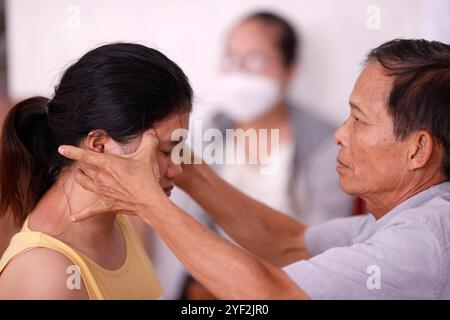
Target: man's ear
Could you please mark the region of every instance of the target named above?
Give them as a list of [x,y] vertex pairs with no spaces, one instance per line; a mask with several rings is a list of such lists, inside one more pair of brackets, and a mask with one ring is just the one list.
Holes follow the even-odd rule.
[[432,159],[433,154],[436,144],[432,135],[428,131],[424,130],[420,130],[412,135],[410,142],[410,146],[408,150],[408,168],[412,170],[418,169],[423,167],[429,163]]
[[90,132],[89,133],[85,141],[85,147],[89,150],[101,153],[104,153],[107,145],[110,142],[111,138],[104,130],[94,130]]

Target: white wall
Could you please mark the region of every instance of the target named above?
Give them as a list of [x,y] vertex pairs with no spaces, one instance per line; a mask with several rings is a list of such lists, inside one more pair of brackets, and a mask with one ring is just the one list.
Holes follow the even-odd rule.
[[[273,9],[289,18],[302,33],[304,46],[301,69],[292,89],[292,99],[297,101],[336,122],[342,121],[347,113],[347,99],[360,68],[359,64],[369,49],[389,39],[396,37],[419,37],[434,32],[432,19],[425,20],[427,12],[439,12],[441,20],[448,20],[448,0],[434,0],[432,10],[425,0],[347,0],[343,1],[327,0],[260,0],[188,0],[129,0],[125,1],[97,0],[9,0],[7,4],[7,20],[9,84],[10,95],[15,100],[36,94],[50,96],[63,68],[74,61],[89,49],[101,43],[116,41],[134,41],[158,48],[179,64],[190,78],[197,96],[196,115],[201,117],[213,110],[214,102],[211,93],[222,42],[230,25],[243,15],[255,9]],[[366,24],[370,15],[366,11],[373,3],[381,9],[381,29],[369,29]]]

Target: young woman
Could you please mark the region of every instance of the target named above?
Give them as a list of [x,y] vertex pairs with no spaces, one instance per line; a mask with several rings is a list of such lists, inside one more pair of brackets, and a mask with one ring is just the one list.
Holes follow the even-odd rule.
[[126,217],[118,212],[103,215],[83,223],[73,224],[70,215],[98,201],[97,195],[82,188],[74,179],[76,165],[58,154],[57,149],[60,144],[77,145],[92,151],[122,155],[131,153],[136,150],[144,133],[152,129],[158,137],[158,162],[160,169],[160,184],[168,196],[176,178],[181,172],[181,168],[171,162],[170,153],[174,145],[170,139],[172,130],[187,127],[192,98],[192,90],[186,77],[178,66],[158,51],[136,44],[119,43],[101,46],[89,52],[65,71],[52,99],[36,97],[22,101],[12,108],[5,121],[0,148],[0,214],[11,211],[17,224],[23,225],[22,230],[14,236],[0,261],[0,299],[159,299],[163,294],[150,262],[134,229]]

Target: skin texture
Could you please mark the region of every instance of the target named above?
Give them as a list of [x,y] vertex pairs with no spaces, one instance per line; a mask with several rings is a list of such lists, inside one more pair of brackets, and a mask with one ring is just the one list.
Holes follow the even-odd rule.
[[[102,201],[74,216],[74,221],[81,221],[106,212],[121,211],[137,215],[160,235],[174,253],[198,281],[215,296],[222,299],[307,299],[308,295],[279,268],[300,259],[307,259],[309,255],[305,247],[304,236],[307,226],[271,209],[239,192],[220,178],[207,165],[185,165],[183,174],[177,181],[178,185],[193,197],[244,250],[220,238],[205,228],[165,197],[158,183],[159,172],[156,151],[159,142],[154,132],[147,132],[136,153],[123,157],[97,153],[66,145],[58,151],[67,157],[78,161],[82,170],[77,171],[76,180],[81,186],[98,194]],[[414,132],[399,142],[392,133],[392,120],[383,106],[390,86],[388,78],[377,63],[370,63],[358,79],[350,100],[352,105],[358,104],[361,111],[357,113],[353,105],[351,117],[336,131],[336,141],[341,148],[338,169],[344,191],[364,197],[377,220],[392,208],[412,195],[444,180],[440,167],[442,151],[429,132],[422,130]],[[137,179],[128,179],[133,174]]]
[[[78,224],[72,224],[70,218],[73,213],[90,206],[99,200],[97,195],[83,188],[76,182],[74,177],[78,167],[74,165],[63,172],[56,183],[41,199],[30,215],[29,227],[33,230],[47,233],[64,242],[70,246],[82,252],[104,268],[112,270],[117,269],[125,262],[126,250],[123,236],[115,220],[117,211],[102,215]],[[79,290],[67,290],[66,282],[68,275],[65,270],[73,263],[62,255],[49,249],[30,249],[21,254],[11,261],[0,276],[0,299],[87,299],[88,295],[84,287]],[[160,177],[158,183],[159,190],[166,199],[170,194],[170,189],[175,179],[181,172],[181,167],[172,163],[170,157],[170,152],[174,145],[170,140],[170,135],[173,130],[187,127],[188,115],[183,114],[171,117],[155,124],[154,131],[160,139],[154,150]],[[99,130],[90,133],[82,145],[85,150],[89,150],[95,153],[122,155],[136,149],[140,141],[133,141],[124,146],[117,143],[103,131]],[[134,217],[134,224],[141,232],[141,236],[145,236],[148,226],[141,222],[139,218]],[[41,273],[35,270],[46,270]],[[36,277],[37,272],[40,276]]]

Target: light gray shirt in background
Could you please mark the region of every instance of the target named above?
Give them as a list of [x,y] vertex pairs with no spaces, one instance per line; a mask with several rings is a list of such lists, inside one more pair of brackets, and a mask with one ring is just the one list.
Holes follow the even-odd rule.
[[313,258],[296,262],[283,269],[312,299],[450,299],[450,267],[449,263],[450,231],[450,183],[446,182],[434,186],[413,196],[396,207],[377,221],[372,215],[368,215],[337,219],[308,228],[306,232],[306,246]]

